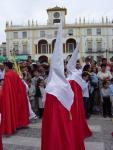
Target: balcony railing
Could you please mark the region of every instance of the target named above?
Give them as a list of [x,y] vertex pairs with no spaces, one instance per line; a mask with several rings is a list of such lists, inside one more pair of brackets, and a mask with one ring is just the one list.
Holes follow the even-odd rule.
[[104,49],[100,49],[100,50],[95,49],[89,50],[88,49],[84,52],[87,53],[91,53],[89,54],[96,53],[112,53],[113,55],[113,51]]

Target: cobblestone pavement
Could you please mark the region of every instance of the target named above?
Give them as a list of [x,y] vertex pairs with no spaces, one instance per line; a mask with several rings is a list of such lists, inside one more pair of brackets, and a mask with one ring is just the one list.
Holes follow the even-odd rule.
[[[85,141],[86,149],[87,150],[113,150],[113,139],[111,135],[111,133],[113,130],[113,124],[109,118],[103,118],[100,116],[92,116],[88,122],[90,128],[91,128],[93,132],[93,136]],[[40,140],[41,131],[40,133],[41,124],[41,120],[38,120],[37,123],[34,123],[30,124],[29,128],[18,130],[17,133],[10,137],[3,137],[4,149],[5,150],[40,150]]]

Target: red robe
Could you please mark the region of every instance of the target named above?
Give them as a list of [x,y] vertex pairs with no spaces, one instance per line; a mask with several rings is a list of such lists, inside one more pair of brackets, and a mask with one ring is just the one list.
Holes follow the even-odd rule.
[[22,127],[27,127],[29,123],[29,115],[28,102],[27,97],[26,88],[24,84],[20,78],[17,73],[16,74],[13,70],[9,70],[5,75],[3,87],[2,94],[2,126],[2,130],[3,134],[9,135],[17,131],[16,130],[16,129]]
[[[73,103],[71,111],[73,120],[73,127],[75,130],[75,137],[76,135],[76,134],[80,136],[76,139],[78,139],[78,143],[79,143],[79,141],[82,146],[83,144],[84,139],[92,135],[92,133],[89,128],[86,120],[85,113],[84,105],[83,100],[82,90],[80,86],[74,81],[72,81],[71,79],[70,84],[74,93],[74,103]],[[82,148],[78,150],[83,150]],[[82,142],[81,140],[82,138]],[[79,130],[76,130],[77,129]]]
[[[1,128],[1,124],[0,127],[0,150],[3,150],[2,141],[2,137]],[[1,100],[1,94],[2,92],[0,88],[0,114],[2,109]]]
[[74,140],[73,127],[72,120],[70,120],[70,118],[69,111],[60,103],[56,97],[49,94],[46,95],[46,100],[44,109],[44,113],[42,123],[42,133],[41,150],[75,150],[79,150],[79,148],[77,149],[77,144]]
[[70,81],[71,86],[74,93],[78,93],[74,95],[74,102],[71,109],[72,119],[73,120],[70,120],[69,111],[60,103],[56,97],[49,94],[46,95],[46,99],[44,111],[44,114],[42,122],[42,133],[41,150],[85,150],[84,141],[85,138],[91,136],[92,134],[92,133],[88,127],[85,116],[84,106],[82,94],[82,90],[78,84],[74,81]]

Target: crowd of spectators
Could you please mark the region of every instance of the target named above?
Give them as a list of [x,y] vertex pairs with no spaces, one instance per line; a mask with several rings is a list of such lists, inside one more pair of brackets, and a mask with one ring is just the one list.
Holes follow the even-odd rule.
[[[87,90],[86,88],[83,92],[84,101],[86,112],[87,118],[88,118],[93,114],[102,114],[104,118],[105,117],[112,117],[113,115],[113,63],[111,62],[109,63],[106,58],[103,58],[100,63],[98,63],[92,59],[90,58],[86,58],[84,62],[85,63],[82,63],[78,60],[75,66],[78,71],[79,69],[80,74],[87,85]],[[49,72],[49,70],[50,64],[46,62],[38,62],[40,61],[33,62],[30,56],[29,56],[27,60],[23,62],[19,62],[20,67],[24,81],[27,83],[28,87],[28,92],[29,100],[31,104],[33,110],[39,118],[42,118],[43,114],[44,106],[42,100],[42,99],[46,85]],[[0,66],[0,80],[2,77],[4,68],[2,64]],[[66,78],[68,75],[66,67],[66,61],[64,61],[65,70],[64,70]]]

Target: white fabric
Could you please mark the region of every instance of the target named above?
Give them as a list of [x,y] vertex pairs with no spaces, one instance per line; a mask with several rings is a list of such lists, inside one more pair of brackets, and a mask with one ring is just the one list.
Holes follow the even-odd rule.
[[36,117],[36,115],[33,111],[31,107],[31,105],[28,97],[28,101],[29,111],[29,119],[32,119]]
[[83,89],[81,90],[84,90],[85,86],[81,75],[79,71],[79,69],[78,71],[75,67],[75,72],[74,72],[68,76],[67,80],[69,81],[70,80],[74,80],[77,84],[78,82],[79,86]]
[[[32,119],[36,117],[36,115],[33,111],[31,107],[31,106],[28,95],[27,93],[28,104],[29,110],[29,119]],[[28,94],[28,86],[24,80],[22,80],[24,84],[26,87],[26,91]]]
[[62,31],[62,22],[59,27],[58,33],[57,36],[54,50],[53,55],[51,61],[50,71],[47,84],[46,89],[45,88],[46,93],[48,93],[55,96],[67,110],[70,110],[73,103],[74,95],[70,85],[66,79],[64,74],[64,70],[63,53],[63,39],[62,34],[63,36]]
[[79,39],[77,46],[72,55],[67,65],[67,70],[68,68],[69,74],[67,80],[73,80],[79,84],[82,89],[82,91],[85,87],[81,74],[82,74],[82,69],[78,70],[77,70],[75,66],[78,58],[78,52],[80,45],[80,41]]
[[68,62],[67,67],[68,71],[72,74],[74,71],[75,73],[75,68],[78,57],[78,52],[80,45],[80,39],[77,44],[77,46],[72,55]]

